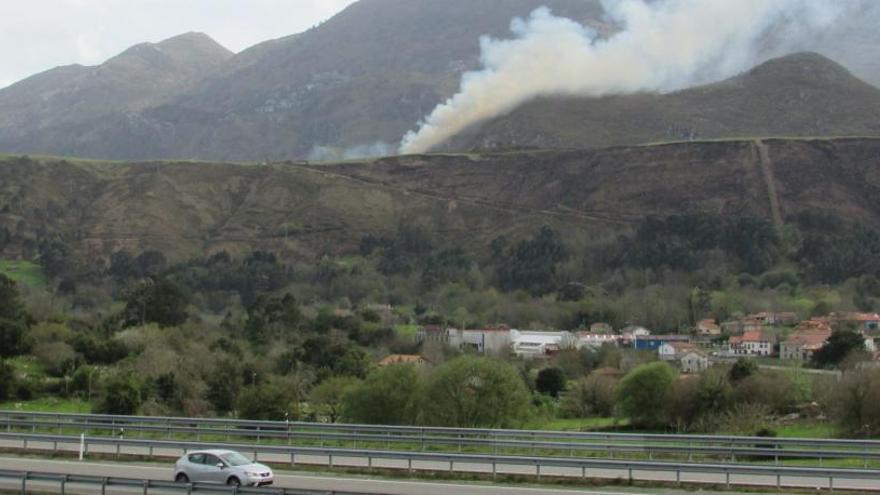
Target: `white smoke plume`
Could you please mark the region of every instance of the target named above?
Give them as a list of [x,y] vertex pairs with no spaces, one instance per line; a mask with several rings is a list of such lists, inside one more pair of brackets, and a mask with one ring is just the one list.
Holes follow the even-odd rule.
[[347,148],[343,148],[327,146],[314,146],[311,150],[308,156],[308,161],[327,161],[325,162],[376,158],[386,156],[393,155],[395,151],[395,146],[382,142],[376,142],[377,143],[359,145]]
[[484,37],[480,40],[483,69],[463,75],[459,93],[440,105],[419,124],[419,130],[408,133],[403,139],[399,151],[404,154],[426,152],[448,140],[472,125],[505,113],[538,96],[567,95],[590,97],[641,92],[667,92],[732,76],[750,68],[759,61],[768,38],[774,38],[777,51],[795,51],[855,9],[862,8],[869,0],[602,0],[609,20],[617,29],[616,34],[602,39],[596,31],[569,19],[556,17],[546,7],[534,11],[528,19],[515,19],[512,24],[513,39],[503,40]]

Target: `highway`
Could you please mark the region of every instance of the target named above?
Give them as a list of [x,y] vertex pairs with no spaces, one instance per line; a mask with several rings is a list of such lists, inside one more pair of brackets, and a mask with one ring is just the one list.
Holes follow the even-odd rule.
[[[685,495],[693,492],[673,489],[602,488],[596,489],[557,489],[534,486],[516,486],[505,484],[453,483],[387,480],[312,474],[300,474],[279,471],[275,473],[278,487],[297,489],[353,492],[388,495],[607,495]],[[0,457],[0,469],[37,471],[45,473],[124,477],[136,479],[169,480],[172,476],[172,463],[160,464],[64,461],[11,457]],[[15,489],[21,487],[17,481],[0,482],[0,488]],[[108,489],[108,493],[132,493],[129,489]],[[702,495],[714,495],[718,492],[700,490]],[[749,494],[758,495],[755,491]],[[723,492],[729,495],[733,492]]]
[[[831,489],[831,480],[810,468],[795,476],[777,476],[768,474],[761,468],[738,472],[743,466],[733,465],[702,466],[698,465],[652,463],[644,467],[631,469],[631,479],[649,482],[682,483],[707,487],[725,485],[729,480],[729,486],[772,487],[822,489]],[[392,458],[373,458],[369,461],[362,456],[366,453],[349,451],[344,454],[337,452],[331,459],[321,455],[296,455],[296,465],[316,466],[320,469],[333,468],[360,468],[394,469],[406,473],[408,461]],[[615,483],[628,477],[627,471],[611,461],[600,461],[599,465],[588,468],[547,466],[541,472],[543,481],[548,478],[589,479],[601,483]],[[465,457],[456,462],[424,460],[409,460],[413,472],[452,472],[465,477],[476,474],[491,478],[493,467],[482,463],[466,462],[471,458]],[[880,472],[870,471],[869,477],[848,476],[849,471],[837,473],[833,485],[834,489],[880,490]],[[535,465],[507,463],[507,459],[522,462],[522,459],[505,458],[498,460],[497,473],[535,479]],[[55,445],[31,441],[26,448],[32,452],[76,452],[78,445],[73,443]],[[288,455],[267,453],[259,455],[259,460],[281,467],[291,467]],[[152,448],[152,458],[171,461],[181,454],[181,448]],[[110,445],[97,445],[89,448],[86,458],[100,453],[103,459],[117,455],[117,449]],[[123,456],[134,454],[142,458],[148,456],[148,450],[142,447],[131,446],[122,451]],[[40,471],[43,463],[30,460],[30,464],[13,468]],[[2,442],[0,448],[16,450],[22,448],[22,443]],[[112,473],[113,476],[130,477],[130,473]],[[236,450],[249,453],[245,445]]]

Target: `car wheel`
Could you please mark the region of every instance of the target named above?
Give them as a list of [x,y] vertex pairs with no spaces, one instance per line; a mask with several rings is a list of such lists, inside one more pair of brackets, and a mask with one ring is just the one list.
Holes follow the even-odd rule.
[[188,483],[189,479],[187,475],[183,473],[178,473],[175,478],[175,482],[180,483]]
[[241,486],[241,481],[236,477],[230,477],[227,481],[227,485],[232,486]]

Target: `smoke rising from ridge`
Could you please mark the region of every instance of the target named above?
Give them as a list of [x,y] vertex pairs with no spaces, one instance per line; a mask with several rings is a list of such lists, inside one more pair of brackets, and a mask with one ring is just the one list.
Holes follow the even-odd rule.
[[667,92],[730,77],[750,68],[768,56],[765,45],[769,37],[774,41],[773,56],[807,48],[817,36],[844,17],[866,7],[867,0],[603,0],[609,21],[619,29],[615,35],[603,40],[595,30],[568,19],[554,16],[547,8],[536,9],[527,19],[515,19],[511,26],[514,37],[508,41],[484,37],[480,39],[482,70],[463,75],[459,93],[437,107],[419,125],[419,129],[404,136],[399,151],[404,154],[425,152],[445,142],[472,125],[505,113],[538,96],[559,95],[591,97],[642,92]]

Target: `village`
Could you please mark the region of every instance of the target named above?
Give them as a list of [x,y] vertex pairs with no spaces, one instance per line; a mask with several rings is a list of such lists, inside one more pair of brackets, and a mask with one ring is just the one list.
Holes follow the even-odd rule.
[[[596,323],[581,331],[523,331],[500,325],[477,329],[460,329],[436,325],[421,326],[415,338],[420,343],[431,342],[472,353],[494,356],[512,355],[527,360],[551,359],[563,350],[592,348],[597,350],[604,346],[613,346],[657,354],[657,359],[677,365],[683,373],[700,373],[714,364],[730,363],[741,358],[752,358],[768,365],[789,366],[806,366],[816,352],[823,348],[835,331],[852,331],[864,338],[865,348],[875,362],[880,363],[880,313],[833,313],[825,316],[802,320],[793,312],[763,312],[720,323],[710,319],[699,321],[689,333],[669,334],[655,334],[643,326],[631,325],[617,330],[607,323]],[[409,360],[423,362],[423,358],[396,355],[386,358],[392,361]]]

